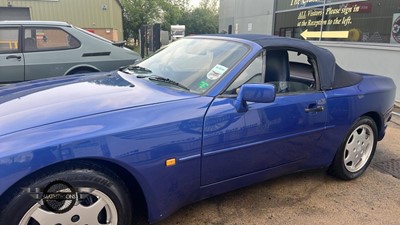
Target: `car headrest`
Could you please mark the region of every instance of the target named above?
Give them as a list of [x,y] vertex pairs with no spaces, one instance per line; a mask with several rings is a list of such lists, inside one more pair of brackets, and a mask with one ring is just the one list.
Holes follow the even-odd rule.
[[266,58],[266,82],[287,81],[289,81],[289,75],[290,77],[289,68],[289,63],[288,54],[286,50],[269,50],[271,51],[267,51]]

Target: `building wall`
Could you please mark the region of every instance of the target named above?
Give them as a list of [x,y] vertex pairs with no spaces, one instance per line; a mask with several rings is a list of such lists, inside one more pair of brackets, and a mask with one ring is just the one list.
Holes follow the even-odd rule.
[[0,6],[7,6],[8,2],[14,7],[26,7],[30,8],[31,20],[43,20],[64,21],[74,25],[85,29],[102,30],[99,34],[111,29],[111,34],[118,34],[109,39],[116,41],[122,40],[123,36],[122,21],[122,9],[116,0],[0,0]]
[[[397,86],[396,101],[400,101],[400,45],[393,44],[361,43],[355,43],[343,41],[313,41],[313,43],[321,47],[329,49],[335,55],[337,63],[343,68],[351,71],[382,75],[392,78]],[[273,0],[220,0],[220,31],[226,30],[230,22],[233,26],[233,33],[235,33],[235,25],[238,24],[238,33],[260,33],[269,35],[274,34],[278,35],[279,31],[274,31],[274,25],[276,18],[275,11],[276,7]],[[290,4],[291,0],[279,0],[279,5]],[[299,13],[293,13],[296,17],[292,19],[297,21]],[[247,29],[250,22],[252,26],[251,32]],[[399,13],[400,11],[400,1],[399,3]]]
[[219,31],[228,30],[228,26],[232,24],[232,33],[253,33],[268,34],[272,34],[273,28],[273,17],[274,1],[270,0],[269,1],[261,0],[220,0],[220,10]]
[[225,31],[228,32],[228,29],[229,25],[234,26],[235,8],[235,1],[229,0],[220,0],[219,15],[219,32]]

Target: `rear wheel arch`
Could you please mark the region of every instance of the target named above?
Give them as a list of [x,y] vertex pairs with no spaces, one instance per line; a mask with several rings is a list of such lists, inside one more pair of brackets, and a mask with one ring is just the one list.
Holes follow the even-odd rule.
[[376,122],[371,116],[366,114],[361,116],[354,121],[337,151],[333,160],[328,169],[328,173],[338,178],[345,180],[351,180],[357,178],[362,175],[369,165],[374,155],[376,149],[378,137],[378,130]]
[[83,66],[79,66],[74,68],[72,68],[66,73],[66,75],[70,75],[84,73],[96,72],[100,72],[101,71],[97,68],[87,65]]
[[382,139],[381,135],[383,127],[383,120],[381,116],[376,112],[369,112],[359,117],[370,117],[375,123],[377,129],[378,135],[378,141]]
[[0,213],[5,207],[6,203],[10,201],[20,190],[20,188],[26,187],[32,181],[51,174],[70,169],[97,169],[115,174],[122,178],[121,181],[128,187],[130,194],[132,203],[135,211],[133,215],[136,221],[148,220],[148,205],[143,191],[141,186],[134,175],[130,173],[127,169],[113,162],[100,159],[74,159],[50,165],[42,168],[24,177],[15,183],[4,192],[0,197]]

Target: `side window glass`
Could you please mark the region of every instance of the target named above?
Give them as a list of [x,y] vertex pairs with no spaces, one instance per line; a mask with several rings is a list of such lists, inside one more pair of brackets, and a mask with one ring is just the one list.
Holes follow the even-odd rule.
[[74,37],[61,29],[55,28],[26,28],[24,34],[24,51],[44,51],[53,50],[68,49],[77,48],[80,46],[80,42]]
[[17,28],[0,28],[0,53],[9,53],[18,51],[19,47],[19,43],[18,39],[19,29]]
[[253,61],[236,79],[228,88],[225,92],[225,94],[237,94],[239,89],[243,84],[250,83],[263,83],[262,77],[263,65],[263,56],[261,53],[258,57],[253,60]]
[[315,61],[312,57],[300,52],[283,50],[271,50],[266,52],[266,83],[273,84],[275,87],[277,93],[287,93],[291,94],[296,93],[300,93],[314,91],[316,90],[316,76],[317,78]]

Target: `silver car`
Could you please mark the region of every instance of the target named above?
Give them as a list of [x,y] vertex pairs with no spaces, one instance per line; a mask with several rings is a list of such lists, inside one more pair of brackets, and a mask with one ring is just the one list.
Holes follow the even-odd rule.
[[0,21],[0,83],[7,83],[51,77],[82,73],[102,71],[110,71],[126,65],[132,64],[141,57],[135,52],[123,47],[123,43],[117,43],[109,41],[83,29],[71,25],[64,22],[42,21]]

